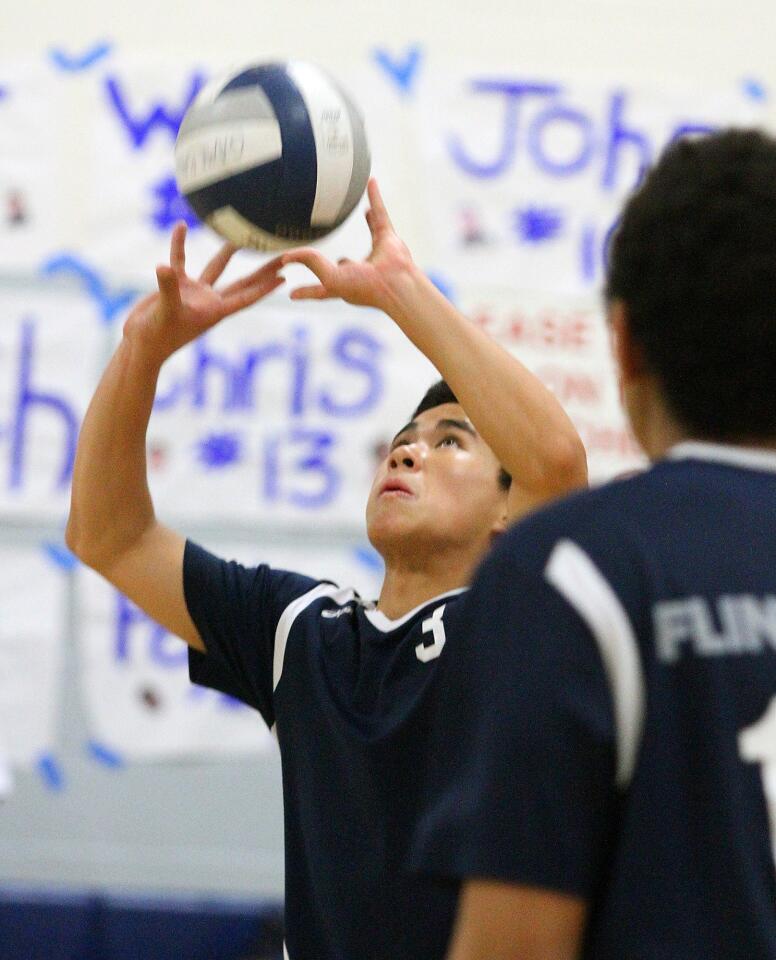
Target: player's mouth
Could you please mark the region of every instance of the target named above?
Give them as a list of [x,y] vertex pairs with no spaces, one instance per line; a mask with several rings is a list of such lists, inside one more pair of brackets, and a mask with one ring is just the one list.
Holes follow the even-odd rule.
[[414,497],[415,495],[407,483],[396,479],[389,479],[384,482],[380,488],[379,497],[388,496],[400,498],[410,497]]

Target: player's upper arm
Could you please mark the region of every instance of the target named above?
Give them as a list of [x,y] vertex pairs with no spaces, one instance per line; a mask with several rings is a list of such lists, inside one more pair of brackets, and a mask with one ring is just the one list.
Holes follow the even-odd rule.
[[546,482],[529,487],[521,483],[519,476],[513,475],[508,497],[507,508],[508,522],[512,523],[555,500],[581,489],[587,488],[588,482],[587,460],[585,450],[577,436],[576,443],[571,443],[563,459],[559,459],[554,469],[547,472]]
[[205,653],[205,645],[189,614],[184,593],[183,566],[185,539],[167,527],[155,522],[151,525],[132,547],[123,552],[117,559],[98,571],[118,589],[156,621],[195,649]]
[[539,888],[478,879],[465,883],[461,893],[456,924],[447,960],[575,960],[579,958],[586,915],[586,902],[580,898]]

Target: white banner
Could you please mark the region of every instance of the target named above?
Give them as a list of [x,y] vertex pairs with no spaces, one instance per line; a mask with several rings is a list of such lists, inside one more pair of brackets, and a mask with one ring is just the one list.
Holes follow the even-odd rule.
[[0,703],[0,766],[3,760],[13,765],[30,766],[54,748],[62,668],[63,643],[66,624],[66,580],[62,568],[48,557],[44,549],[2,547],[0,551]]
[[[258,752],[274,749],[274,742],[259,713],[226,696],[191,684],[188,679],[188,654],[186,644],[163,629],[96,574],[82,567],[77,573],[81,626],[79,638],[83,691],[93,740],[110,755],[130,759],[149,759],[188,754]],[[236,545],[224,547],[204,543],[218,555],[253,565],[260,562],[357,587],[368,598],[377,598],[382,574],[380,559],[366,545],[332,549],[308,544],[298,546],[269,544],[265,548]]]
[[69,507],[69,492],[78,433],[103,358],[105,334],[88,301],[61,288],[44,287],[34,293],[5,289],[0,297],[0,513],[64,521]]
[[163,370],[149,432],[149,471],[151,488],[159,515],[174,523],[265,520],[299,526],[334,524],[360,525],[374,471],[385,445],[409,418],[424,391],[439,376],[389,319],[377,313],[339,303],[291,304],[281,292],[243,314],[230,319],[172,358]]
[[34,62],[14,61],[4,57],[0,71],[0,271],[34,275],[50,252],[62,244],[68,233],[67,210],[67,194],[72,177],[65,162],[66,87],[42,59]]
[[589,475],[592,483],[602,482],[616,475],[642,467],[646,461],[630,433],[620,402],[606,321],[599,300],[590,294],[570,295],[515,291],[507,287],[472,283],[462,288],[459,303],[467,315],[525,363],[553,392],[574,423],[587,450]]
[[619,83],[571,84],[560,78],[484,69],[435,76],[420,88],[415,119],[423,153],[424,205],[434,233],[441,282],[465,313],[521,358],[552,390],[572,418],[587,449],[591,481],[600,482],[645,462],[629,433],[619,401],[601,295],[607,247],[625,199],[668,142],[683,134],[704,133],[722,126],[763,123],[766,107],[758,92],[745,84],[710,92],[627,88]]
[[703,133],[728,125],[762,124],[767,116],[766,103],[747,85],[703,91],[674,88],[631,89],[615,81],[582,84],[551,75],[541,77],[483,67],[478,70],[434,75],[419,91],[416,119],[424,156],[422,171],[427,188],[420,193],[434,230],[439,263],[462,287],[471,282],[511,286],[516,291],[543,291],[549,296],[600,291],[607,241],[626,197],[669,142],[682,135]]
[[[98,267],[138,283],[146,283],[156,263],[167,259],[170,231],[176,220],[185,219],[190,229],[188,249],[191,260],[206,260],[222,242],[210,229],[201,225],[178,191],[174,173],[174,144],[183,114],[206,82],[214,75],[229,72],[226,64],[213,66],[117,53],[93,79],[90,135],[92,166],[90,174],[92,187],[86,199],[86,225],[89,241],[84,253]],[[361,258],[369,251],[369,236],[362,214],[364,202],[331,237],[316,245],[328,256]],[[337,72],[337,80],[350,90],[368,117],[370,89],[376,86],[375,80],[366,81],[364,68],[355,72],[352,66]],[[390,136],[390,125],[383,122],[369,125],[368,134],[373,156],[381,156],[380,142]],[[256,254],[242,254],[243,267],[256,262]],[[386,170],[384,187],[391,193],[391,170]]]

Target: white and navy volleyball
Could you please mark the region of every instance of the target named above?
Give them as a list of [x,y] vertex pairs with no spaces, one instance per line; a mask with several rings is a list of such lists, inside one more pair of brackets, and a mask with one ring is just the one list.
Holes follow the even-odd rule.
[[361,113],[343,89],[318,67],[301,61],[247,65],[206,85],[194,101],[181,122],[175,148],[175,164],[178,186],[199,218],[236,246],[265,250],[280,249],[320,239],[343,222],[356,206],[366,186],[370,170],[370,155]]

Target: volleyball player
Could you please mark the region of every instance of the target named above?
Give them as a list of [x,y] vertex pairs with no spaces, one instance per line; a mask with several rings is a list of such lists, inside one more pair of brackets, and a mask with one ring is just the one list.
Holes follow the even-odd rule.
[[[366,262],[332,264],[310,249],[287,255],[217,293],[213,288],[232,252],[226,247],[195,281],[185,275],[184,226],[173,229],[170,265],[157,268],[159,292],[137,305],[126,321],[123,338],[98,387],[84,421],[77,452],[67,538],[71,549],[159,622],[189,643],[192,680],[240,697],[276,728],[282,756],[286,855],[286,936],[290,960],[442,960],[455,911],[456,886],[419,880],[407,871],[406,859],[419,808],[420,775],[427,762],[429,717],[436,690],[437,668],[447,642],[458,636],[460,597],[474,569],[509,518],[586,482],[585,456],[580,440],[556,400],[525,368],[455,310],[417,269],[392,228],[374,183],[369,184],[372,252]],[[367,534],[385,559],[385,580],[377,603],[364,602],[353,590],[264,566],[251,570],[216,557],[157,522],[146,482],[145,437],[160,366],[173,352],[228,315],[256,301],[279,285],[278,269],[294,259],[309,264],[322,283],[297,292],[299,299],[338,296],[385,310],[444,376],[396,434],[391,449],[377,470],[367,506]]]
[[731,131],[673,144],[628,203],[610,255],[607,302],[624,402],[634,433],[654,465],[641,475],[577,495],[535,514],[505,534],[479,572],[467,599],[455,657],[446,659],[429,779],[430,806],[419,827],[417,861],[426,871],[464,885],[449,960],[767,960],[776,958],[776,886],[773,857],[776,807],[776,141],[755,131]]

